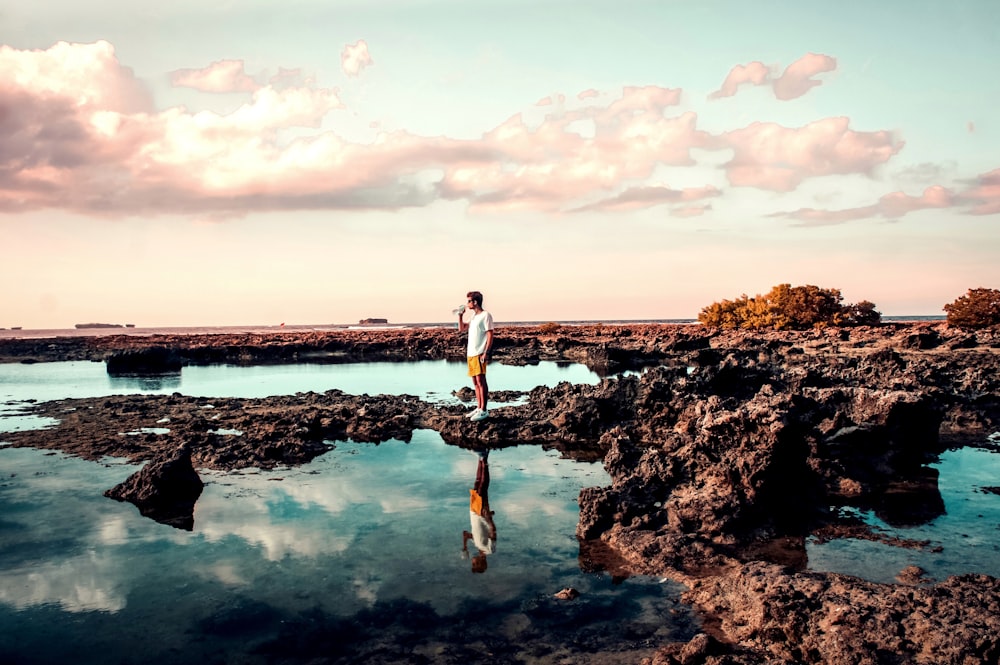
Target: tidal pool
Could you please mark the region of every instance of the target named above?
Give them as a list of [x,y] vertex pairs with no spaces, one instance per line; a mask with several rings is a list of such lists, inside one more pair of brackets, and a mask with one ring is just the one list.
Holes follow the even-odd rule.
[[[463,548],[463,532],[470,530],[470,494],[483,458],[477,452],[446,445],[435,432],[417,431],[409,444],[393,440],[379,445],[338,442],[336,448],[305,466],[265,472],[201,473],[207,485],[196,506],[193,532],[181,531],[141,517],[133,506],[101,496],[139,467],[109,458],[101,464],[32,449],[0,448],[0,644],[0,662],[95,663],[144,662],[327,662],[363,662],[422,649],[443,663],[441,649],[478,661],[493,652],[518,661],[572,658],[579,663],[602,651],[623,651],[639,658],[667,639],[690,639],[696,623],[678,600],[678,586],[647,577],[617,580],[582,563],[575,533],[579,488],[609,482],[602,465],[560,459],[557,453],[525,446],[489,451],[482,462],[490,476],[487,496],[496,528],[495,551],[481,555],[473,539]],[[582,592],[576,601],[558,601],[552,595],[569,586]],[[473,559],[486,557],[486,572],[473,572]]]
[[813,570],[846,573],[879,582],[891,582],[903,568],[914,565],[924,569],[930,578],[943,581],[947,576],[968,573],[981,573],[1000,578],[1000,470],[1000,454],[990,449],[968,447],[946,451],[932,467],[938,471],[938,489],[944,504],[944,513],[927,523],[907,528],[894,527],[870,511],[850,511],[885,536],[917,541],[927,541],[927,545],[919,549],[908,549],[877,542],[846,538],[822,543],[807,541],[809,568]]
[[[481,460],[477,452],[446,445],[435,432],[416,431],[410,443],[391,441],[379,445],[336,442],[336,448],[303,467],[263,472],[201,473],[207,485],[196,506],[193,532],[180,531],[140,516],[134,506],[104,498],[102,494],[139,468],[112,458],[97,464],[51,452],[3,447],[3,432],[52,424],[20,411],[26,401],[132,393],[178,393],[210,397],[257,397],[336,388],[355,394],[411,394],[430,401],[452,402],[451,392],[468,384],[462,363],[428,361],[408,363],[191,367],[164,378],[108,377],[102,363],[80,362],[0,366],[0,663],[141,663],[396,662],[418,659],[434,662],[606,662],[611,652],[633,663],[667,640],[687,640],[700,629],[672,583],[648,578],[613,579],[586,560],[575,537],[580,488],[610,482],[601,464],[576,463],[536,447],[521,446],[488,452],[489,497],[497,532],[495,552],[485,553],[485,573],[471,570],[479,548],[462,551],[463,531],[470,530],[469,501]],[[888,582],[906,565],[919,565],[934,579],[970,571],[1000,576],[1000,455],[978,447],[946,451],[936,465],[945,512],[931,522],[910,528],[892,527],[866,511],[857,515],[890,536],[931,542],[927,549],[911,550],[851,539],[807,543],[808,567]],[[542,363],[536,366],[490,368],[493,389],[523,390],[564,381],[595,384],[601,379],[583,366]],[[568,586],[583,594],[571,603],[554,599],[553,594]]]
[[[153,376],[110,376],[101,362],[76,361],[28,364],[0,364],[0,402],[95,397],[117,394],[169,394],[177,392],[190,396],[252,398],[338,389],[350,394],[408,394],[430,401],[453,401],[452,391],[471,385],[465,362],[433,361],[269,365],[251,366],[217,365],[184,367],[179,373]],[[564,381],[576,384],[598,384],[601,378],[583,364],[542,362],[536,365],[518,366],[490,365],[488,375],[491,390],[528,391],[537,386],[553,386]]]
[[[207,485],[195,508],[194,530],[186,533],[142,517],[133,506],[102,496],[139,467],[111,458],[100,464],[48,452],[4,447],[2,432],[52,424],[21,411],[26,401],[136,393],[250,398],[336,388],[352,394],[411,394],[430,401],[453,402],[452,392],[469,384],[463,363],[427,362],[185,367],[179,374],[149,378],[108,376],[102,363],[77,362],[0,366],[0,658],[0,662],[152,663],[157,662],[392,662],[424,648],[430,661],[483,660],[488,653],[515,660],[584,660],[610,650],[639,657],[672,636],[688,639],[696,623],[679,603],[677,585],[648,578],[613,579],[583,560],[575,534],[580,488],[609,482],[602,465],[570,461],[536,447],[521,446],[488,452],[484,463],[490,474],[489,501],[496,527],[495,551],[481,556],[473,538],[463,550],[463,532],[471,530],[470,495],[482,459],[477,452],[446,445],[436,432],[417,431],[409,443],[390,441],[379,445],[336,442],[336,448],[305,466],[266,472],[200,473]],[[544,363],[530,367],[490,367],[491,388],[524,391],[561,382],[596,383],[601,379],[584,366]],[[552,595],[568,586],[582,592],[576,601],[555,600]]]

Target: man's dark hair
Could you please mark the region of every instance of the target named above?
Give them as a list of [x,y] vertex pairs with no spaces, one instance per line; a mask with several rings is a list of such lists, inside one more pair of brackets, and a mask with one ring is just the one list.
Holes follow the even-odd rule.
[[473,300],[477,306],[481,308],[483,301],[483,294],[477,291],[471,291],[467,293],[467,297]]

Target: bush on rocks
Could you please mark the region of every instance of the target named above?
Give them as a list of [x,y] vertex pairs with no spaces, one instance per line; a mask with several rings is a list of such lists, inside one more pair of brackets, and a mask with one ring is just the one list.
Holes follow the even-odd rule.
[[698,319],[703,325],[728,329],[755,329],[800,330],[830,326],[851,326],[878,325],[881,321],[881,315],[871,301],[862,301],[856,304],[841,305],[842,297],[839,289],[830,289],[809,285],[792,287],[789,283],[774,286],[769,293],[751,298],[744,294],[736,301],[725,300],[711,304],[700,311]]
[[1000,290],[985,288],[969,289],[967,293],[951,303],[944,305],[943,309],[947,314],[947,324],[965,328],[982,328],[1000,324]]

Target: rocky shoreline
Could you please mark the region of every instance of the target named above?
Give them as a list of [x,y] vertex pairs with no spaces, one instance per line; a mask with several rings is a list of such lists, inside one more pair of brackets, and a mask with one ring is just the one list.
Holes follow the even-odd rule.
[[[963,331],[939,322],[800,332],[717,331],[694,325],[612,325],[500,328],[495,346],[496,362],[525,365],[548,360],[584,363],[607,378],[594,387],[565,384],[523,393],[497,392],[490,420],[475,424],[462,417],[464,408],[427,403],[413,396],[350,395],[337,391],[255,399],[131,396],[61,400],[34,405],[33,412],[60,421],[53,429],[4,434],[10,445],[57,449],[94,460],[106,454],[162,463],[178,458],[197,468],[230,469],[306,463],[344,438],[362,441],[408,440],[415,429],[434,429],[449,443],[465,447],[531,444],[557,448],[567,457],[603,460],[613,482],[607,487],[585,489],[580,497],[581,558],[621,575],[640,573],[669,577],[689,587],[684,597],[702,618],[704,632],[689,642],[662,645],[654,663],[987,663],[1000,661],[1000,579],[966,574],[935,582],[916,570],[901,571],[897,584],[876,584],[848,576],[806,571],[804,539],[812,535],[881,538],[863,525],[844,522],[836,507],[870,508],[890,523],[925,522],[944,511],[935,478],[925,465],[950,446],[983,445],[1000,424],[1000,330]],[[0,340],[1,362],[103,361],[111,373],[170,373],[186,365],[463,359],[463,345],[453,329],[395,329],[224,335],[128,336]],[[925,542],[893,542],[899,547],[925,547]],[[222,430],[240,430],[241,437],[219,435]],[[146,431],[160,423],[169,433]]]

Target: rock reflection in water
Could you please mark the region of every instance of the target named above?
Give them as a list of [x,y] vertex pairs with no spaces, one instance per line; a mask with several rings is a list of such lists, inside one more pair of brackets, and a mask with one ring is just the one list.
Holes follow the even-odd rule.
[[889,484],[881,498],[880,504],[875,508],[875,515],[892,527],[899,528],[911,528],[929,523],[945,513],[945,505],[938,487],[938,470],[930,467],[922,467],[907,476]]
[[[476,452],[445,444],[435,432],[417,431],[410,444],[392,440],[378,445],[337,442],[336,448],[306,466],[269,471],[201,472],[206,485],[195,507],[193,531],[178,530],[139,515],[135,507],[106,499],[101,493],[136,472],[135,465],[104,465],[27,449],[0,448],[0,464],[12,477],[0,481],[0,503],[8,508],[0,527],[0,660],[77,663],[131,662],[142,652],[144,662],[408,662],[417,654],[433,662],[475,662],[493,656],[503,661],[599,662],[601,652],[615,652],[636,663],[664,641],[691,638],[697,622],[680,602],[678,586],[636,576],[616,583],[606,574],[580,570],[581,548],[574,534],[579,488],[608,482],[601,464],[577,463],[533,446],[492,450],[482,465],[481,492],[499,521],[500,537],[486,574],[471,574],[470,560],[459,556],[459,534],[470,527],[469,506],[481,459]],[[581,590],[581,597],[567,603],[551,597],[566,586]]]
[[163,524],[188,531],[193,530],[195,504],[203,489],[203,483],[192,465],[191,450],[183,445],[180,449],[151,461],[125,481],[105,492],[105,496],[120,501],[127,501],[135,505],[142,515]]
[[113,391],[126,393],[137,392],[152,392],[179,391],[182,384],[181,371],[159,374],[108,374],[108,381]]
[[808,539],[807,544],[809,566],[811,570],[843,572],[879,582],[892,582],[901,569],[914,565],[926,571],[932,579],[943,580],[948,576],[973,572],[997,576],[1000,572],[1000,505],[997,496],[981,491],[1000,475],[1000,454],[985,448],[970,447],[946,451],[937,462],[915,475],[901,480],[899,486],[890,488],[889,499],[845,510],[877,538],[848,537],[837,539]]

